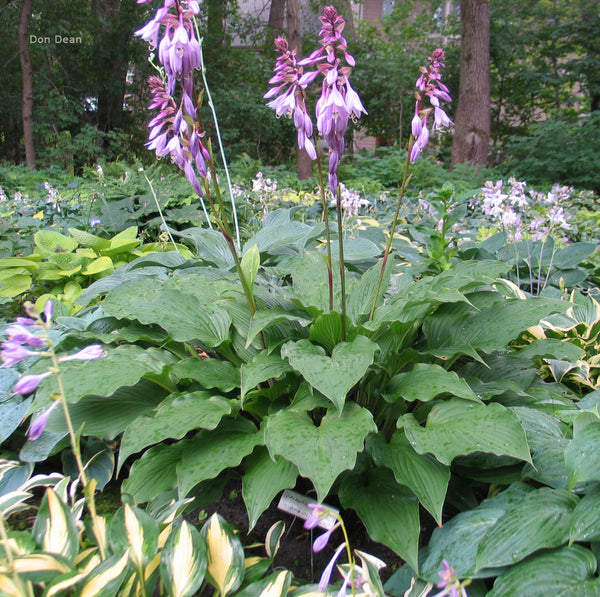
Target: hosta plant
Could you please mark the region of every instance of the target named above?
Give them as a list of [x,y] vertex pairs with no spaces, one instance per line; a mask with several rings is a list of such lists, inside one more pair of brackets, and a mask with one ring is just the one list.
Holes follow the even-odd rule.
[[[244,548],[239,535],[216,513],[199,530],[180,516],[186,501],[167,504],[162,510],[151,514],[125,502],[106,522],[107,549],[102,554],[82,520],[83,500],[72,500],[76,488],[68,479],[57,474],[44,479],[28,478],[32,469],[14,462],[0,461],[0,590],[3,595],[14,597],[34,596],[99,595],[140,596],[156,594],[182,597],[203,594],[206,586],[212,586],[211,593],[218,596],[235,595],[250,597],[288,595],[293,575],[287,570],[270,570],[285,526],[277,522],[268,532],[264,546],[265,555],[255,555],[259,544]],[[10,515],[20,508],[31,507],[24,502],[31,497],[30,488],[42,485],[47,486],[30,531],[10,531]]]

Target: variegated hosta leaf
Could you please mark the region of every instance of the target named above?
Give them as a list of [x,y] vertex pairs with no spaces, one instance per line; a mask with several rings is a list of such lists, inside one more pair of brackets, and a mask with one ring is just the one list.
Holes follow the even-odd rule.
[[266,535],[265,542],[265,550],[269,558],[273,558],[276,554],[279,548],[281,538],[285,530],[285,523],[282,521],[278,521],[270,527]]
[[161,578],[170,596],[175,597],[185,597],[193,595],[201,587],[207,568],[207,549],[203,538],[197,530],[184,520],[182,524],[172,530],[163,549],[160,564]]
[[219,591],[220,595],[224,597],[239,588],[243,580],[245,569],[245,556],[243,547],[239,538],[233,532],[232,528],[215,512],[203,527],[202,532],[208,548],[208,563],[207,576],[210,583]]
[[127,551],[131,560],[136,568],[145,567],[154,556],[157,550],[159,529],[158,522],[142,510],[136,507],[126,505],[116,513],[109,522],[106,534],[109,539],[112,553],[120,554]]
[[[36,553],[34,554],[28,554],[18,557],[13,560],[12,571],[24,580],[36,583],[48,582],[53,578],[58,575],[66,574],[72,570],[70,563],[60,555],[48,553]],[[0,565],[0,573],[8,573],[7,567]]]
[[72,562],[79,551],[79,543],[78,532],[75,520],[69,507],[52,488],[48,488],[41,505],[33,527],[33,537],[42,550],[49,553],[61,555]]
[[78,597],[114,597],[117,593],[127,575],[130,571],[128,566],[129,562],[129,554],[126,552],[119,556],[115,555],[102,562],[90,575],[87,580],[83,585]]
[[287,595],[292,579],[292,573],[286,570],[282,570],[273,573],[266,578],[251,584],[241,591],[236,593],[236,597],[283,597]]
[[356,555],[360,558],[362,566],[360,568],[362,577],[377,597],[385,597],[385,592],[381,580],[379,571],[387,565],[383,561],[376,557],[361,551],[355,550]]

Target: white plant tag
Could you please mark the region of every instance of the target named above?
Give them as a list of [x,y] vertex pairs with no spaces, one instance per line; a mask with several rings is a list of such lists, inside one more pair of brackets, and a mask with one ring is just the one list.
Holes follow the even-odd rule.
[[[278,504],[278,509],[297,517],[306,520],[312,515],[312,510],[307,505],[311,503],[316,503],[315,500],[293,491],[286,489],[283,493]],[[334,515],[328,514],[319,520],[318,526],[326,530],[330,530],[338,522]],[[337,514],[338,510],[326,504],[323,504],[328,510]]]

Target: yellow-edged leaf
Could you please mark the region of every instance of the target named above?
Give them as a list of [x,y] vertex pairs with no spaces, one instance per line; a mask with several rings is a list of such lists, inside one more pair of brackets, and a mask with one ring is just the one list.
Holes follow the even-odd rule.
[[69,572],[71,569],[65,562],[51,554],[38,553],[34,554],[29,554],[16,558],[13,562],[13,569],[17,574],[21,573],[54,572],[62,574]]
[[215,513],[211,517],[203,529],[206,539],[208,550],[208,576],[212,583],[220,592],[221,596],[225,596],[239,587],[243,579],[244,573],[244,551],[240,541],[221,517]]
[[196,529],[184,520],[181,525],[173,529],[163,549],[161,563],[161,577],[170,596],[175,597],[189,597],[197,592],[203,582],[207,566],[206,546],[203,539]]
[[129,557],[128,553],[124,553],[117,561],[101,570],[101,571],[90,579],[83,587],[79,597],[94,597],[102,594],[102,591],[109,585],[118,580],[125,570],[127,566]]
[[279,572],[274,580],[270,582],[260,594],[259,597],[281,597],[287,594],[291,581],[292,577],[289,571],[284,570]]
[[142,525],[129,505],[125,503],[124,510],[124,516],[125,526],[129,543],[131,556],[136,567],[141,567],[143,560],[144,538],[144,531]]

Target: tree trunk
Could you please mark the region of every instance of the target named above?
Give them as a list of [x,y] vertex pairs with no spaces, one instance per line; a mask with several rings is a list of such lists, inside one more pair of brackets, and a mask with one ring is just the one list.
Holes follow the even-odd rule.
[[131,23],[136,5],[135,0],[93,0],[92,5],[92,11],[97,18],[100,32],[97,50],[97,59],[102,63],[104,75],[97,83],[97,99],[98,103],[97,124],[99,129],[106,132],[123,127],[124,114],[123,107],[129,58],[129,49],[131,37]]
[[490,85],[489,62],[490,22],[488,0],[460,0],[461,17],[461,46],[459,95],[455,121],[455,130],[451,158],[451,166],[468,162],[474,165],[486,165],[488,156],[490,133]]
[[[302,55],[302,39],[300,15],[297,0],[287,0],[287,18],[288,40],[289,48],[296,51],[296,56],[299,60]],[[310,178],[312,171],[312,162],[305,149],[296,148],[297,170],[297,175],[300,180],[304,180]]]
[[284,31],[285,27],[286,0],[272,0],[270,7],[268,25],[274,36],[280,35]]
[[27,166],[35,169],[35,148],[32,128],[33,120],[33,76],[27,35],[33,7],[33,0],[23,0],[18,27],[18,43],[22,75],[22,116],[25,156]]

